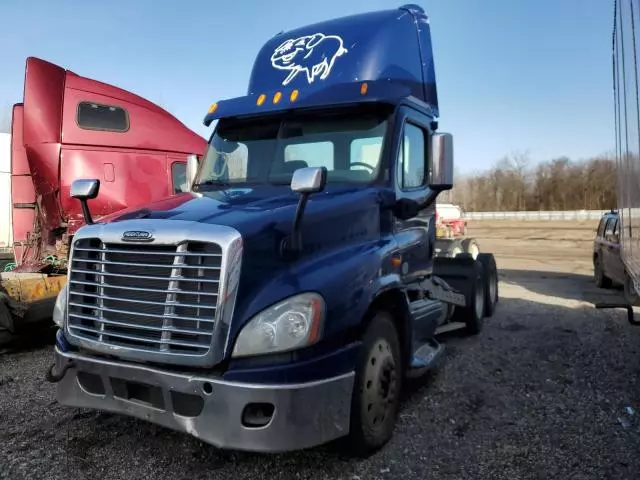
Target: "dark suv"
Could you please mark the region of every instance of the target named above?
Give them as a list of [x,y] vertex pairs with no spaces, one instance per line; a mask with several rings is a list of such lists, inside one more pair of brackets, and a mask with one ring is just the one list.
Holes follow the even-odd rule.
[[624,286],[625,299],[630,303],[636,305],[638,304],[638,297],[635,293],[635,289],[631,278],[627,273],[624,263],[621,256],[620,237],[621,220],[617,211],[613,210],[603,215],[598,226],[594,243],[593,259],[594,269],[594,278],[597,286],[603,288],[609,288],[614,284],[618,284]]

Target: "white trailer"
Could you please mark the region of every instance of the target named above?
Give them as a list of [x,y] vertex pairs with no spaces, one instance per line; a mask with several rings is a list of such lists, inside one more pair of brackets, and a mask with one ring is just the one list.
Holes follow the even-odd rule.
[[640,292],[640,93],[639,65],[640,47],[640,0],[614,0],[614,22],[612,44],[613,87],[614,97],[614,123],[617,169],[617,192],[618,212],[620,220],[620,241],[621,255],[626,272],[626,300],[631,304],[639,304],[636,292]]
[[12,241],[11,204],[11,151],[10,142],[11,136],[7,133],[0,133],[0,257],[3,253],[11,251]]

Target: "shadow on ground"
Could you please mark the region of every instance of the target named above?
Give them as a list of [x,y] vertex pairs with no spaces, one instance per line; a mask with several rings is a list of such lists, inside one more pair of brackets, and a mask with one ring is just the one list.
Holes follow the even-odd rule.
[[54,345],[57,328],[51,321],[51,326],[31,332],[26,332],[19,335],[8,335],[2,338],[3,342],[0,342],[0,355],[24,352],[45,347],[45,346]]
[[509,269],[499,269],[499,278],[501,282],[510,285],[517,285],[540,295],[593,303],[601,301],[624,301],[622,288],[618,286],[606,289],[596,287],[592,276],[574,273]]
[[[623,317],[592,309],[550,305],[520,298],[502,298],[495,313],[479,336],[448,335],[443,338],[448,352],[444,362],[436,372],[406,385],[394,439],[382,450],[364,461],[345,458],[336,443],[306,451],[275,455],[222,451],[201,442],[192,437],[120,415],[62,407],[54,401],[54,387],[42,381],[43,368],[50,360],[50,346],[36,362],[31,352],[12,355],[12,362],[4,368],[14,380],[0,388],[0,462],[9,478],[83,479],[87,478],[258,479],[373,479],[377,478],[432,479],[484,479],[633,478],[640,469],[640,424],[633,418],[620,420],[629,407],[640,409],[640,330],[628,326]],[[526,283],[526,278],[511,276],[512,281]],[[558,293],[552,288],[543,294]]]

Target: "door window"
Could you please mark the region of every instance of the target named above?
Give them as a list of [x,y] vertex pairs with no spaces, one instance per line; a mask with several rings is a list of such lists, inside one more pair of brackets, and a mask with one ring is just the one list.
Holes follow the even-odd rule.
[[612,238],[617,228],[617,218],[612,217],[608,221],[605,230],[605,234],[604,236],[606,241],[612,241]]
[[613,235],[611,236],[610,241],[617,243],[619,242],[619,235],[620,219],[616,219],[613,231]]
[[416,125],[406,123],[404,127],[404,133],[401,141],[401,145],[397,167],[397,174],[398,182],[403,190],[412,189],[426,185],[425,164],[426,154],[424,130]]

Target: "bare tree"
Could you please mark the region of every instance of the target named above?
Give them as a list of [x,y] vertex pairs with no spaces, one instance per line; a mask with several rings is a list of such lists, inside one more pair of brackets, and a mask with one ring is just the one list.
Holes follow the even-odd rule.
[[454,191],[455,201],[470,211],[489,211],[504,210],[508,211],[537,210],[608,209],[616,206],[616,162],[609,156],[598,156],[585,161],[575,162],[566,157],[562,157],[538,164],[531,169],[528,153],[514,153],[497,161],[494,167],[485,172],[457,181]]

